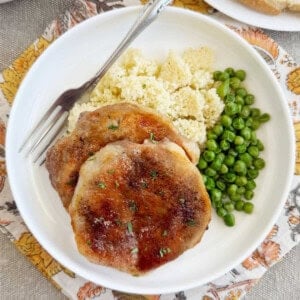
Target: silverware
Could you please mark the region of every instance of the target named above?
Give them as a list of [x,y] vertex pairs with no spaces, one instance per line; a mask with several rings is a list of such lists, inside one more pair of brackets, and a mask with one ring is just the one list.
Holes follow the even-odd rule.
[[[37,162],[43,155],[52,142],[57,138],[66,122],[70,110],[78,99],[93,86],[93,84],[101,79],[112,65],[120,56],[137,36],[149,25],[154,21],[159,14],[172,0],[154,0],[145,5],[141,13],[129,31],[121,42],[101,68],[95,75],[95,76],[77,88],[67,90],[58,97],[31,131],[26,138],[19,149],[20,152],[26,149],[26,155],[34,153],[33,162]],[[46,143],[39,149],[38,149],[41,143],[46,140]],[[43,160],[41,164],[45,161]]]

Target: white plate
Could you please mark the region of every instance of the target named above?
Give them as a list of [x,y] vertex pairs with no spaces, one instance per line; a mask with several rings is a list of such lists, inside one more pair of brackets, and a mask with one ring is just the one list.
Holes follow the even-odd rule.
[[287,11],[275,16],[264,14],[256,11],[240,3],[236,0],[204,0],[209,4],[221,12],[235,19],[250,25],[267,29],[282,31],[300,31],[300,12],[291,12]]
[[206,45],[212,48],[216,55],[216,69],[224,68],[228,66],[245,69],[249,75],[245,85],[257,96],[257,106],[272,115],[272,120],[260,130],[259,134],[266,146],[264,156],[267,161],[267,166],[261,173],[254,201],[256,208],[252,215],[237,214],[235,228],[226,227],[221,219],[214,214],[208,230],[205,234],[202,242],[186,252],[177,259],[144,276],[134,277],[110,268],[90,263],[78,253],[74,240],[69,217],[63,207],[57,194],[51,186],[45,168],[36,166],[28,159],[18,153],[18,149],[26,134],[52,101],[64,90],[79,85],[95,73],[98,67],[112,51],[138,14],[138,9],[131,7],[108,12],[92,18],[70,30],[50,46],[32,67],[19,89],[10,115],[6,141],[8,174],[14,197],[23,218],[31,231],[46,250],[61,263],[86,279],[110,288],[128,292],[157,294],[178,291],[198,286],[222,275],[238,264],[254,250],[267,234],[275,222],[284,203],[293,172],[294,160],[294,143],[292,126],[284,96],[271,71],[258,54],[241,38],[236,34],[217,22],[200,14],[176,8],[168,8],[131,46],[140,48],[149,56],[161,58],[172,48],[179,51],[188,47]]

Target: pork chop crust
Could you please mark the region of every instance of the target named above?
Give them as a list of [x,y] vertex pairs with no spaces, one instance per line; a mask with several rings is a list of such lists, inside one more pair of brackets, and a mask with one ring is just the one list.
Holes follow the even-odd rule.
[[70,135],[62,137],[48,150],[46,157],[46,165],[52,185],[58,193],[66,209],[70,204],[78,178],[79,171],[82,164],[93,154],[109,143],[125,139],[129,140],[136,143],[143,143],[145,139],[151,139],[157,141],[162,140],[166,138],[182,147],[192,162],[197,163],[200,154],[198,146],[192,142],[179,135],[175,128],[169,120],[154,112],[153,110],[127,103],[121,103],[102,107],[94,111],[82,113],[78,121],[75,129]]
[[158,267],[176,258],[187,249],[192,247],[200,241],[209,223],[211,216],[211,207],[209,197],[203,184],[201,175],[197,169],[186,156],[182,148],[176,144],[168,141],[156,143],[147,142],[143,144],[138,144],[127,141],[122,141],[108,144],[86,161],[81,167],[78,181],[72,201],[69,207],[69,211],[77,245],[79,252],[92,262],[113,267],[134,274],[141,274]]

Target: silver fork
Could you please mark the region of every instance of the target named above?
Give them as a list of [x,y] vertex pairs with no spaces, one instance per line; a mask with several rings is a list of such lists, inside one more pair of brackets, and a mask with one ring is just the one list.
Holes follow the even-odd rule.
[[[27,156],[37,150],[33,158],[35,164],[43,155],[47,149],[57,137],[60,133],[67,120],[68,115],[70,110],[78,99],[87,91],[92,87],[94,83],[102,78],[107,71],[126,49],[135,38],[149,25],[154,21],[159,14],[172,0],[154,0],[147,3],[143,8],[141,13],[122,41],[103,65],[99,71],[95,75],[95,76],[77,88],[67,90],[58,97],[31,131],[20,147],[19,152],[23,151],[25,149],[27,150],[25,155]],[[47,143],[40,148],[42,149],[37,149],[38,147],[45,139]],[[29,141],[33,141],[30,145]],[[40,163],[41,165],[45,159]]]

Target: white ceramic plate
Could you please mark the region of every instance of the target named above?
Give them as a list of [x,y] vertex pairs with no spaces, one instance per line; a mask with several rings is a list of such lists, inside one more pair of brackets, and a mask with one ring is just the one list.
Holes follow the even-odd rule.
[[300,31],[300,12],[291,12],[287,11],[275,16],[264,14],[256,11],[240,3],[236,0],[204,0],[209,4],[221,12],[235,19],[250,25],[267,29],[275,30],[280,31]]
[[267,161],[267,166],[261,173],[254,201],[256,208],[252,215],[237,214],[235,228],[226,227],[221,219],[214,214],[208,230],[205,234],[202,242],[173,261],[144,276],[134,277],[110,268],[90,263],[78,252],[74,240],[69,217],[63,207],[57,194],[51,186],[45,168],[36,166],[17,151],[28,131],[54,99],[64,90],[79,85],[95,73],[98,67],[112,51],[137,16],[139,9],[130,7],[102,14],[86,21],[67,32],[49,47],[33,66],[20,87],[10,115],[6,141],[8,174],[14,197],[23,218],[31,231],[46,250],[61,263],[81,276],[94,282],[110,288],[128,292],[157,294],[178,291],[198,286],[222,275],[239,263],[254,250],[267,234],[276,220],[286,198],[294,164],[294,143],[291,123],[286,102],[274,76],[261,58],[244,40],[221,24],[202,15],[177,8],[168,8],[131,46],[140,48],[148,55],[159,59],[165,56],[170,48],[179,51],[188,47],[206,45],[212,48],[216,55],[216,69],[224,68],[228,66],[245,69],[249,75],[246,81],[247,87],[257,96],[257,106],[272,115],[272,120],[260,130],[259,134],[266,146],[264,156]]

